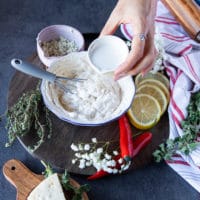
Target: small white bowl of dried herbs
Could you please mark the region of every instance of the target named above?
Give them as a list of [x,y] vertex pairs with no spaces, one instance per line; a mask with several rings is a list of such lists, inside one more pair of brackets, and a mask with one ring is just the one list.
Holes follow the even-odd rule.
[[84,47],[85,43],[84,38],[81,32],[75,28],[71,26],[65,25],[53,25],[46,27],[39,32],[37,38],[36,37],[37,45],[37,52],[40,59],[42,63],[48,67],[55,61],[64,56],[72,52],[75,52],[84,50]]

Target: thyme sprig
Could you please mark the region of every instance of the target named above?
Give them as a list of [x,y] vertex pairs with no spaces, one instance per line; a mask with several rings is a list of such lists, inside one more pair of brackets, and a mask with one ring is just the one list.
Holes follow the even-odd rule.
[[[14,106],[8,110],[6,114],[7,120],[6,127],[8,131],[8,141],[5,146],[7,147],[11,145],[15,140],[18,137],[22,137],[26,135],[31,131],[33,130],[35,131],[38,138],[38,141],[33,146],[29,147],[31,149],[30,150],[34,151],[44,142],[45,138],[45,132],[48,131],[48,135],[47,138],[51,137],[52,130],[52,126],[50,118],[48,109],[43,105],[42,97],[38,86],[36,89],[25,93],[22,95]],[[44,122],[42,122],[41,117],[41,110],[43,110],[45,114],[45,118]]]
[[196,140],[198,136],[198,133],[200,133],[200,91],[197,91],[199,92],[193,94],[191,97],[190,102],[187,107],[187,110],[188,114],[185,120],[182,121],[181,124],[183,132],[183,136],[176,137],[175,139],[169,139],[164,143],[160,144],[158,150],[154,151],[153,155],[155,158],[156,162],[159,162],[164,159],[166,160],[170,160],[173,155],[177,152],[180,152],[186,155],[189,155],[192,151],[196,149],[196,148],[200,143]]
[[[76,200],[82,200],[82,197],[84,192],[88,192],[90,188],[88,184],[80,185],[80,187],[77,187],[71,184],[70,180],[70,176],[66,169],[59,177],[61,184],[65,191],[70,193],[72,197],[69,199]],[[45,169],[45,171],[43,173],[46,178],[51,175],[55,173],[54,172],[52,168],[49,164],[47,164],[43,161],[40,162],[44,165]]]

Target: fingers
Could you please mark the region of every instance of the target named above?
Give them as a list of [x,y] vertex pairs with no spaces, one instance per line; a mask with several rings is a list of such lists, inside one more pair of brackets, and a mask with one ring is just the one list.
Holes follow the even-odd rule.
[[[145,73],[151,69],[153,67],[155,58],[156,56],[156,50],[154,44],[154,26],[152,26],[149,30],[148,34],[145,40],[141,40],[139,37],[135,37],[139,35],[136,35],[133,39],[132,44],[132,48],[126,61],[119,66],[116,70],[114,75],[114,79],[117,80],[122,77],[126,75],[135,75],[139,73],[139,72],[143,72]],[[146,31],[142,32],[145,33],[145,32]]]
[[125,62],[120,65],[115,71],[114,75],[114,79],[117,80],[126,74],[131,70],[142,57],[144,53],[145,41],[146,40],[142,40],[137,36],[136,35],[134,39],[133,37],[132,47],[130,52]]
[[151,64],[151,66],[150,64],[147,68],[146,66],[143,70],[141,70],[142,75],[144,76],[146,74],[153,68],[155,64],[155,60],[157,56],[158,53],[155,47],[154,48],[153,52],[154,52],[151,59],[150,57],[151,60],[153,58],[153,60]]
[[[154,60],[155,56],[154,54],[151,54],[146,56],[136,64],[134,68],[128,71],[120,71],[120,73],[115,73],[114,76],[114,80],[117,80],[127,75],[135,75],[141,72],[143,73],[141,74],[145,74],[153,68],[154,64]],[[130,67],[133,67],[133,65],[130,65]],[[127,67],[127,65],[124,66]]]
[[[131,63],[125,62],[116,70],[114,75],[114,79],[117,80],[122,77],[128,75],[135,75],[141,72],[145,74],[146,73],[154,66],[154,62],[156,57],[156,50],[154,46],[155,45],[150,42],[146,42],[145,44],[146,44],[144,51],[144,55],[142,51],[141,50],[141,55],[137,54],[137,56],[135,53],[134,58],[135,60]],[[129,55],[130,59],[133,58],[133,54],[130,53]],[[127,61],[129,59],[128,57]]]
[[145,73],[147,72],[153,67],[156,55],[156,51],[155,53],[154,48],[151,48],[147,53],[146,51],[146,55],[144,55],[143,59],[140,60],[133,69],[128,72],[129,75],[135,75],[141,72]]
[[145,68],[145,69],[141,71],[142,76],[144,76],[153,68],[154,64],[154,62],[149,66]]

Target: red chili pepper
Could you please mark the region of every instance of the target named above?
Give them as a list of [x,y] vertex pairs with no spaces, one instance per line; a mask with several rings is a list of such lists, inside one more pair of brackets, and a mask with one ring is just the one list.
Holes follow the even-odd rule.
[[146,133],[143,133],[139,135],[135,138],[133,138],[133,155],[132,155],[133,157],[137,155],[151,140],[152,138],[152,133],[148,132],[144,132]]
[[[143,133],[137,136],[136,138],[132,139],[131,130],[130,126],[126,117],[126,116],[119,119],[120,127],[120,141],[121,155],[118,155],[113,158],[115,159],[113,160],[118,161],[121,157],[125,160],[128,161],[125,159],[129,158],[129,159],[135,156],[151,141],[152,137],[152,133],[148,132]],[[100,170],[95,173],[87,178],[89,180],[93,180],[101,178],[106,176],[110,174],[109,173],[103,170]],[[115,168],[119,169],[122,164],[119,164],[117,161],[117,165],[116,164]],[[127,156],[124,155],[129,155]],[[131,143],[130,141],[131,139]]]
[[108,175],[109,173],[103,170],[99,170],[101,171],[98,171],[92,175],[87,178],[89,180],[93,180],[101,178]]
[[[92,175],[87,178],[89,180],[93,180],[101,178],[106,176],[110,174],[109,173],[103,170],[99,170],[101,171],[98,171]],[[123,163],[121,165],[117,162],[121,157],[121,155],[118,155],[113,158],[117,163],[115,167],[117,169],[121,168],[120,167]]]
[[120,137],[120,148],[122,157],[127,161],[130,161],[133,156],[134,153],[133,152],[132,134],[131,126],[130,125],[126,115],[122,115],[124,116],[120,117],[119,121]]

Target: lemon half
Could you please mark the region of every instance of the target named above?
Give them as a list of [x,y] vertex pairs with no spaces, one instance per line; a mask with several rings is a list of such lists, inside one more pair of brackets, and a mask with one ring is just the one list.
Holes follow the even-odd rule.
[[138,85],[140,84],[140,82],[146,79],[153,79],[157,80],[161,82],[168,88],[169,88],[169,83],[170,85],[168,78],[163,74],[159,72],[154,73],[150,72],[149,72],[143,76],[140,72],[135,78],[135,84]]
[[159,104],[161,108],[161,113],[162,115],[165,111],[167,107],[168,102],[164,92],[157,86],[155,85],[145,84],[140,85],[137,89],[137,93],[140,94],[148,94],[152,96],[156,99],[157,99]]
[[162,112],[158,101],[152,96],[148,94],[136,94],[130,109],[129,109],[127,113],[130,121],[132,124],[134,126],[139,129],[144,130],[152,128],[159,120]]
[[154,79],[146,79],[142,80],[139,84],[138,87],[141,85],[146,84],[150,85],[154,85],[160,88],[164,93],[166,97],[168,102],[169,102],[170,96],[169,89],[165,86],[166,85],[158,80]]

